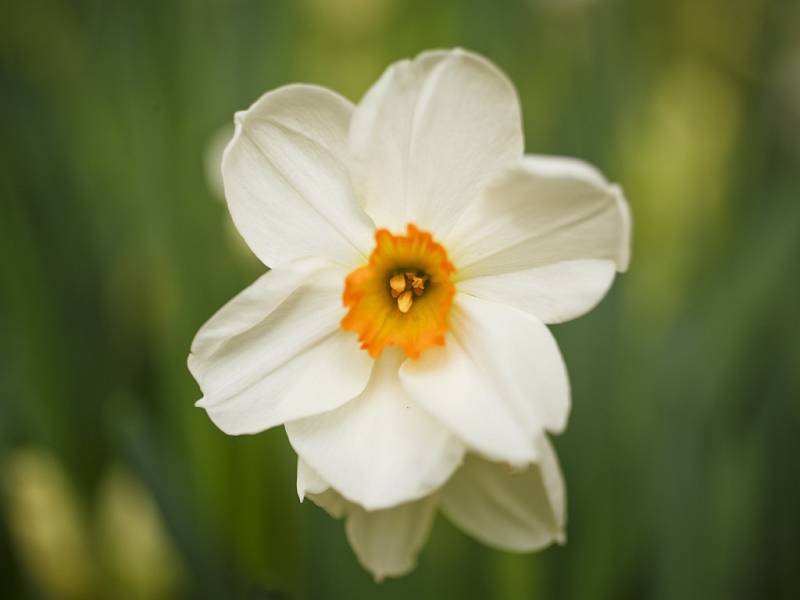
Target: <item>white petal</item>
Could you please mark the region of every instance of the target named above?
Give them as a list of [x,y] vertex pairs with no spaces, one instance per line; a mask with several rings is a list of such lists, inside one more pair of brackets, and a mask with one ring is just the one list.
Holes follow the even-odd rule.
[[545,428],[555,431],[563,429],[569,410],[569,386],[565,367],[558,348],[547,327],[533,317],[517,309],[459,294],[450,315],[450,330],[445,347],[429,350],[417,361],[407,361],[400,370],[401,382],[413,399],[455,433],[476,452],[491,460],[523,466],[537,459],[535,441]]
[[556,342],[550,331],[541,321],[517,309],[493,302],[458,294],[451,319],[451,331],[467,349],[471,358],[486,377],[490,378],[496,391],[513,413],[518,423],[522,425],[530,439],[538,439],[543,428],[557,433],[564,429],[570,408],[570,389],[566,367]]
[[334,518],[342,518],[354,505],[346,500],[332,488],[328,488],[321,492],[316,494],[308,493],[307,497],[311,499],[316,505],[323,509]]
[[465,206],[476,199],[485,183],[497,172],[519,160],[524,150],[519,103],[513,86],[504,74],[484,58],[472,53],[457,49],[422,53],[412,61],[406,60],[393,64],[367,93],[354,112],[350,133],[350,144],[366,209],[377,225],[399,231],[408,221],[441,235],[448,231]]
[[406,573],[415,567],[416,557],[428,537],[437,504],[436,494],[391,508],[368,512],[362,507],[345,499],[325,482],[303,459],[298,458],[297,490],[301,500],[306,496],[335,518],[347,517],[346,530],[348,539],[360,563],[379,581],[388,576],[398,576]]
[[234,136],[224,153],[222,168],[226,196],[231,214],[238,229],[255,254],[267,265],[278,266],[289,260],[304,256],[324,256],[352,266],[371,250],[373,225],[356,200],[350,181],[346,138],[353,106],[347,100],[324,88],[306,85],[290,85],[265,94],[247,110],[236,114]]
[[387,577],[396,577],[407,573],[415,567],[417,556],[427,540],[433,521],[437,504],[435,495],[419,500],[384,510],[369,512],[354,504],[349,507],[347,520],[345,528],[348,540],[362,566],[371,572],[378,582]]
[[530,313],[545,323],[560,323],[580,316],[594,308],[607,292],[615,276],[615,265],[611,260],[586,259],[565,261],[513,272],[472,278],[459,282],[458,289],[460,293],[513,306]]
[[409,400],[399,385],[397,371],[403,356],[398,349],[389,349],[377,360],[368,386],[360,396],[335,411],[287,423],[286,430],[292,445],[300,457],[339,493],[369,510],[385,508],[425,496],[442,485],[460,463],[464,453],[464,447],[447,429]]
[[524,160],[490,183],[479,200],[466,211],[444,242],[458,271],[459,280],[525,270],[565,261],[592,259],[612,260],[620,272],[628,266],[631,228],[629,210],[619,187],[606,182],[598,171],[586,163],[573,159],[527,156]]
[[303,258],[281,268],[269,271],[260,277],[251,285],[236,296],[214,314],[200,329],[192,342],[189,366],[196,378],[200,379],[207,366],[205,362],[219,347],[232,338],[247,331],[260,322],[277,307],[302,284],[316,274],[335,267],[324,259],[314,258]]
[[546,438],[542,438],[541,463],[529,466],[524,472],[514,472],[505,465],[489,462],[470,454],[462,466],[442,490],[441,503],[443,513],[461,529],[483,543],[504,550],[520,552],[528,552],[542,549],[553,542],[564,543],[565,507],[564,483],[555,454]]
[[321,494],[330,488],[329,484],[318,475],[302,458],[298,457],[297,476],[297,492],[301,503],[306,496]]
[[335,518],[341,518],[348,510],[350,503],[334,490],[304,461],[298,457],[297,480],[297,491],[301,502],[307,497]]
[[197,334],[189,360],[189,367],[205,396],[196,404],[204,408],[216,425],[229,434],[255,433],[293,419],[315,414],[336,408],[359,394],[368,381],[372,360],[358,346],[352,335],[342,331],[338,325],[345,311],[341,304],[341,289],[345,272],[317,260],[304,260],[269,272],[218,312]]

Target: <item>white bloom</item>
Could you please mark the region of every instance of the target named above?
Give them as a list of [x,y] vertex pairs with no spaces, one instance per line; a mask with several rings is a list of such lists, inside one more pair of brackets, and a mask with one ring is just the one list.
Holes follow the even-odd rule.
[[545,324],[566,321],[587,312],[604,296],[617,272],[627,269],[631,220],[622,193],[591,166],[573,159],[524,155],[520,110],[514,87],[498,69],[477,54],[456,50],[427,52],[391,66],[356,106],[328,89],[294,84],[265,94],[249,110],[235,114],[235,135],[225,151],[222,167],[226,196],[233,221],[252,250],[271,270],[226,305],[202,327],[193,343],[188,365],[205,395],[198,403],[226,434],[245,434],[283,424],[298,455],[298,490],[334,515],[346,517],[347,536],[361,563],[379,579],[411,570],[438,508],[467,533],[492,546],[513,551],[532,551],[564,539],[565,497],[563,479],[546,433],[563,431],[569,411],[569,382],[557,345]]

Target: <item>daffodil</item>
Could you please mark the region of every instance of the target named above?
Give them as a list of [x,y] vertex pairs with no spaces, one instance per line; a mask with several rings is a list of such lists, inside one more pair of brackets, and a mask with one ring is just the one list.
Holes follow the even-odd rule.
[[512,551],[533,551],[565,539],[565,485],[547,434],[563,431],[571,405],[568,378],[558,346],[546,325],[573,319],[595,307],[629,259],[630,215],[621,191],[592,166],[575,159],[525,155],[519,101],[509,78],[481,56],[459,49],[427,52],[390,66],[356,106],[333,91],[311,85],[289,85],[267,93],[235,118],[235,132],[221,160],[224,188],[232,220],[251,249],[270,270],[227,304],[200,329],[192,345],[188,364],[204,395],[198,403],[225,434],[252,434],[283,424],[298,458],[297,492],[346,522],[346,534],[360,562],[379,579],[412,569],[438,509],[469,535],[491,546]]

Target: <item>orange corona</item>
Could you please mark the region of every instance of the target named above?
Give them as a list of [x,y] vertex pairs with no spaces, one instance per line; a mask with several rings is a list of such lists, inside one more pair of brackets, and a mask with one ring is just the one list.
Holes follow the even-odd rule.
[[341,324],[343,329],[357,333],[362,348],[376,359],[387,346],[399,346],[412,359],[417,359],[425,349],[437,345],[444,345],[448,313],[456,290],[450,279],[455,269],[448,259],[445,249],[433,239],[431,235],[409,224],[405,235],[394,235],[384,228],[375,232],[376,245],[366,265],[353,271],[346,277],[343,298],[344,305],[349,309]]

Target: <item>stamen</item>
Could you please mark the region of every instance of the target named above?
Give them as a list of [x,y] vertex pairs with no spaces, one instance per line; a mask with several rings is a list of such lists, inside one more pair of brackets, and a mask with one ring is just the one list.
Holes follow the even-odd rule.
[[412,305],[413,301],[413,295],[411,290],[405,290],[397,299],[397,305],[399,310],[403,313],[408,313]]
[[398,296],[405,291],[406,287],[406,278],[404,274],[399,273],[390,278],[389,283],[392,292],[392,296],[396,298]]
[[449,281],[455,270],[448,260],[446,250],[433,240],[431,235],[409,223],[405,235],[394,235],[384,228],[375,232],[376,245],[367,264],[346,275],[343,302],[349,310],[341,322],[343,330],[356,332],[362,346],[373,358],[377,358],[386,347],[395,346],[401,347],[409,358],[415,359],[427,348],[444,345],[448,314],[455,292],[455,286]]
[[415,275],[413,275],[410,280],[410,283],[414,293],[416,296],[420,296],[423,292],[425,288],[425,282],[428,276],[426,275],[422,277]]
[[414,296],[418,297],[422,295],[425,290],[425,284],[429,277],[426,273],[419,276],[418,272],[410,271],[399,273],[395,273],[389,280],[390,291],[392,298],[397,299],[398,308],[405,314],[409,311],[413,303]]

